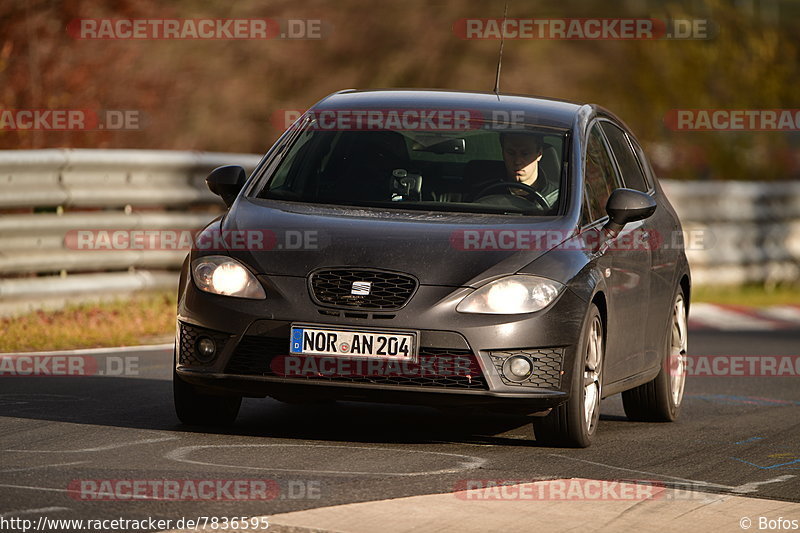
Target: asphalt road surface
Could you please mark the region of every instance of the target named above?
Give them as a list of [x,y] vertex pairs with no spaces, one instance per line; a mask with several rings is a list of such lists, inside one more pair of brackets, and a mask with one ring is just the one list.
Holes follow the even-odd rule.
[[[342,403],[325,406],[293,406],[266,399],[245,399],[237,424],[223,432],[194,431],[180,425],[173,412],[170,377],[171,350],[100,351],[90,355],[105,375],[74,377],[0,377],[0,519],[21,518],[156,518],[256,516],[348,503],[454,491],[470,479],[525,480],[568,478],[660,480],[670,485],[800,503],[800,399],[797,377],[693,377],[688,380],[681,420],[671,424],[634,423],[625,418],[619,396],[604,400],[598,438],[589,449],[560,449],[537,446],[528,419],[480,414],[458,415],[420,407]],[[695,355],[800,356],[800,330],[753,332],[692,331],[689,350]],[[216,484],[216,499],[211,501],[162,501],[147,499],[94,500],[79,488],[115,486],[117,498],[125,495],[126,480],[157,483],[167,480],[245,480],[249,495],[261,500],[246,501]]]

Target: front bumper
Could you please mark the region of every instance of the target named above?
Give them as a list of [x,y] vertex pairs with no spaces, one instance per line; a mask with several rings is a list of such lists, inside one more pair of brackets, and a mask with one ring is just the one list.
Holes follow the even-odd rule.
[[[282,276],[260,277],[269,294],[266,300],[248,300],[215,295],[198,290],[188,276],[183,276],[180,290],[178,336],[175,366],[177,375],[204,391],[252,396],[294,397],[423,404],[436,406],[457,405],[516,407],[529,411],[546,410],[567,400],[576,348],[587,304],[567,289],[551,307],[542,312],[525,315],[477,315],[457,313],[454,308],[471,289],[422,285],[404,308],[391,313],[354,312],[321,307],[310,299],[305,278]],[[419,330],[419,357],[450,358],[469,358],[471,371],[465,374],[426,375],[413,370],[409,375],[309,375],[289,377],[274,371],[273,359],[288,355],[291,324],[299,322],[336,326],[360,327],[384,331]],[[534,361],[534,372],[524,383],[508,380],[501,371],[503,360],[515,354],[525,354]],[[218,347],[216,358],[206,363],[200,362],[194,352],[195,340],[201,336],[211,337]]]

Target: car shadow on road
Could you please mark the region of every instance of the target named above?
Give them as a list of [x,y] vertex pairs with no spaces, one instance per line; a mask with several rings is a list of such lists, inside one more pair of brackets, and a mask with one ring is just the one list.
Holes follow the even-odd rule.
[[489,445],[535,447],[530,417],[481,411],[445,412],[430,407],[340,402],[325,404],[287,404],[271,399],[245,398],[237,423],[232,426],[217,428],[187,426],[180,424],[174,412],[172,400],[172,383],[166,379],[104,377],[69,377],[5,378],[0,395],[0,416],[39,420],[139,429],[268,438],[365,443],[440,443],[451,442]]

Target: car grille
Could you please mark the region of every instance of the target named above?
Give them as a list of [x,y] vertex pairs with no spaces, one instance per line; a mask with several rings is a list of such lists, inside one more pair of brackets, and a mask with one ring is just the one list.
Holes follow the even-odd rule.
[[[399,273],[362,269],[337,269],[314,272],[311,276],[310,281],[313,296],[319,304],[354,309],[388,310],[401,308],[408,302],[418,286],[417,280],[411,276]],[[364,295],[352,294],[353,284],[359,282],[370,282],[369,294]]]
[[[534,387],[553,389],[559,389],[561,384],[563,353],[563,349],[559,348],[545,349],[532,349],[520,349],[505,351],[493,351],[489,352],[493,363],[504,384],[513,386]],[[532,374],[527,380],[520,382],[511,381],[504,376],[502,372],[503,364],[507,358],[516,355],[526,356],[534,361],[534,370]]]
[[[453,368],[453,360],[468,361],[469,373],[451,371],[431,373],[426,371],[418,364],[407,362],[403,367],[407,375],[398,375],[394,373],[387,375],[304,375],[285,377],[301,381],[322,381],[344,383],[365,383],[383,385],[394,385],[456,389],[473,389],[484,390],[488,388],[475,356],[468,350],[448,349],[421,347],[419,351],[420,359],[424,358],[429,362],[434,361],[438,368]],[[254,336],[245,336],[234,352],[226,368],[227,374],[284,377],[273,363],[277,357],[288,355],[289,339]],[[306,356],[296,356],[304,360]]]
[[217,354],[221,353],[225,345],[232,335],[203,328],[199,328],[179,321],[179,342],[180,346],[179,353],[179,365],[192,366],[210,364],[198,361],[195,355],[195,344],[199,336],[207,336],[214,340],[217,347]]

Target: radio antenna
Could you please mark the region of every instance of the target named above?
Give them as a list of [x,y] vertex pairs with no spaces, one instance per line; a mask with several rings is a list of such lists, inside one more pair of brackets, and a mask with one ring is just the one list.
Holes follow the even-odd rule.
[[506,1],[504,9],[503,21],[501,25],[501,40],[498,60],[496,72],[496,76],[494,90],[493,92],[497,95],[499,95],[500,76],[502,59],[504,43],[505,29],[505,25],[506,21],[508,4]]

